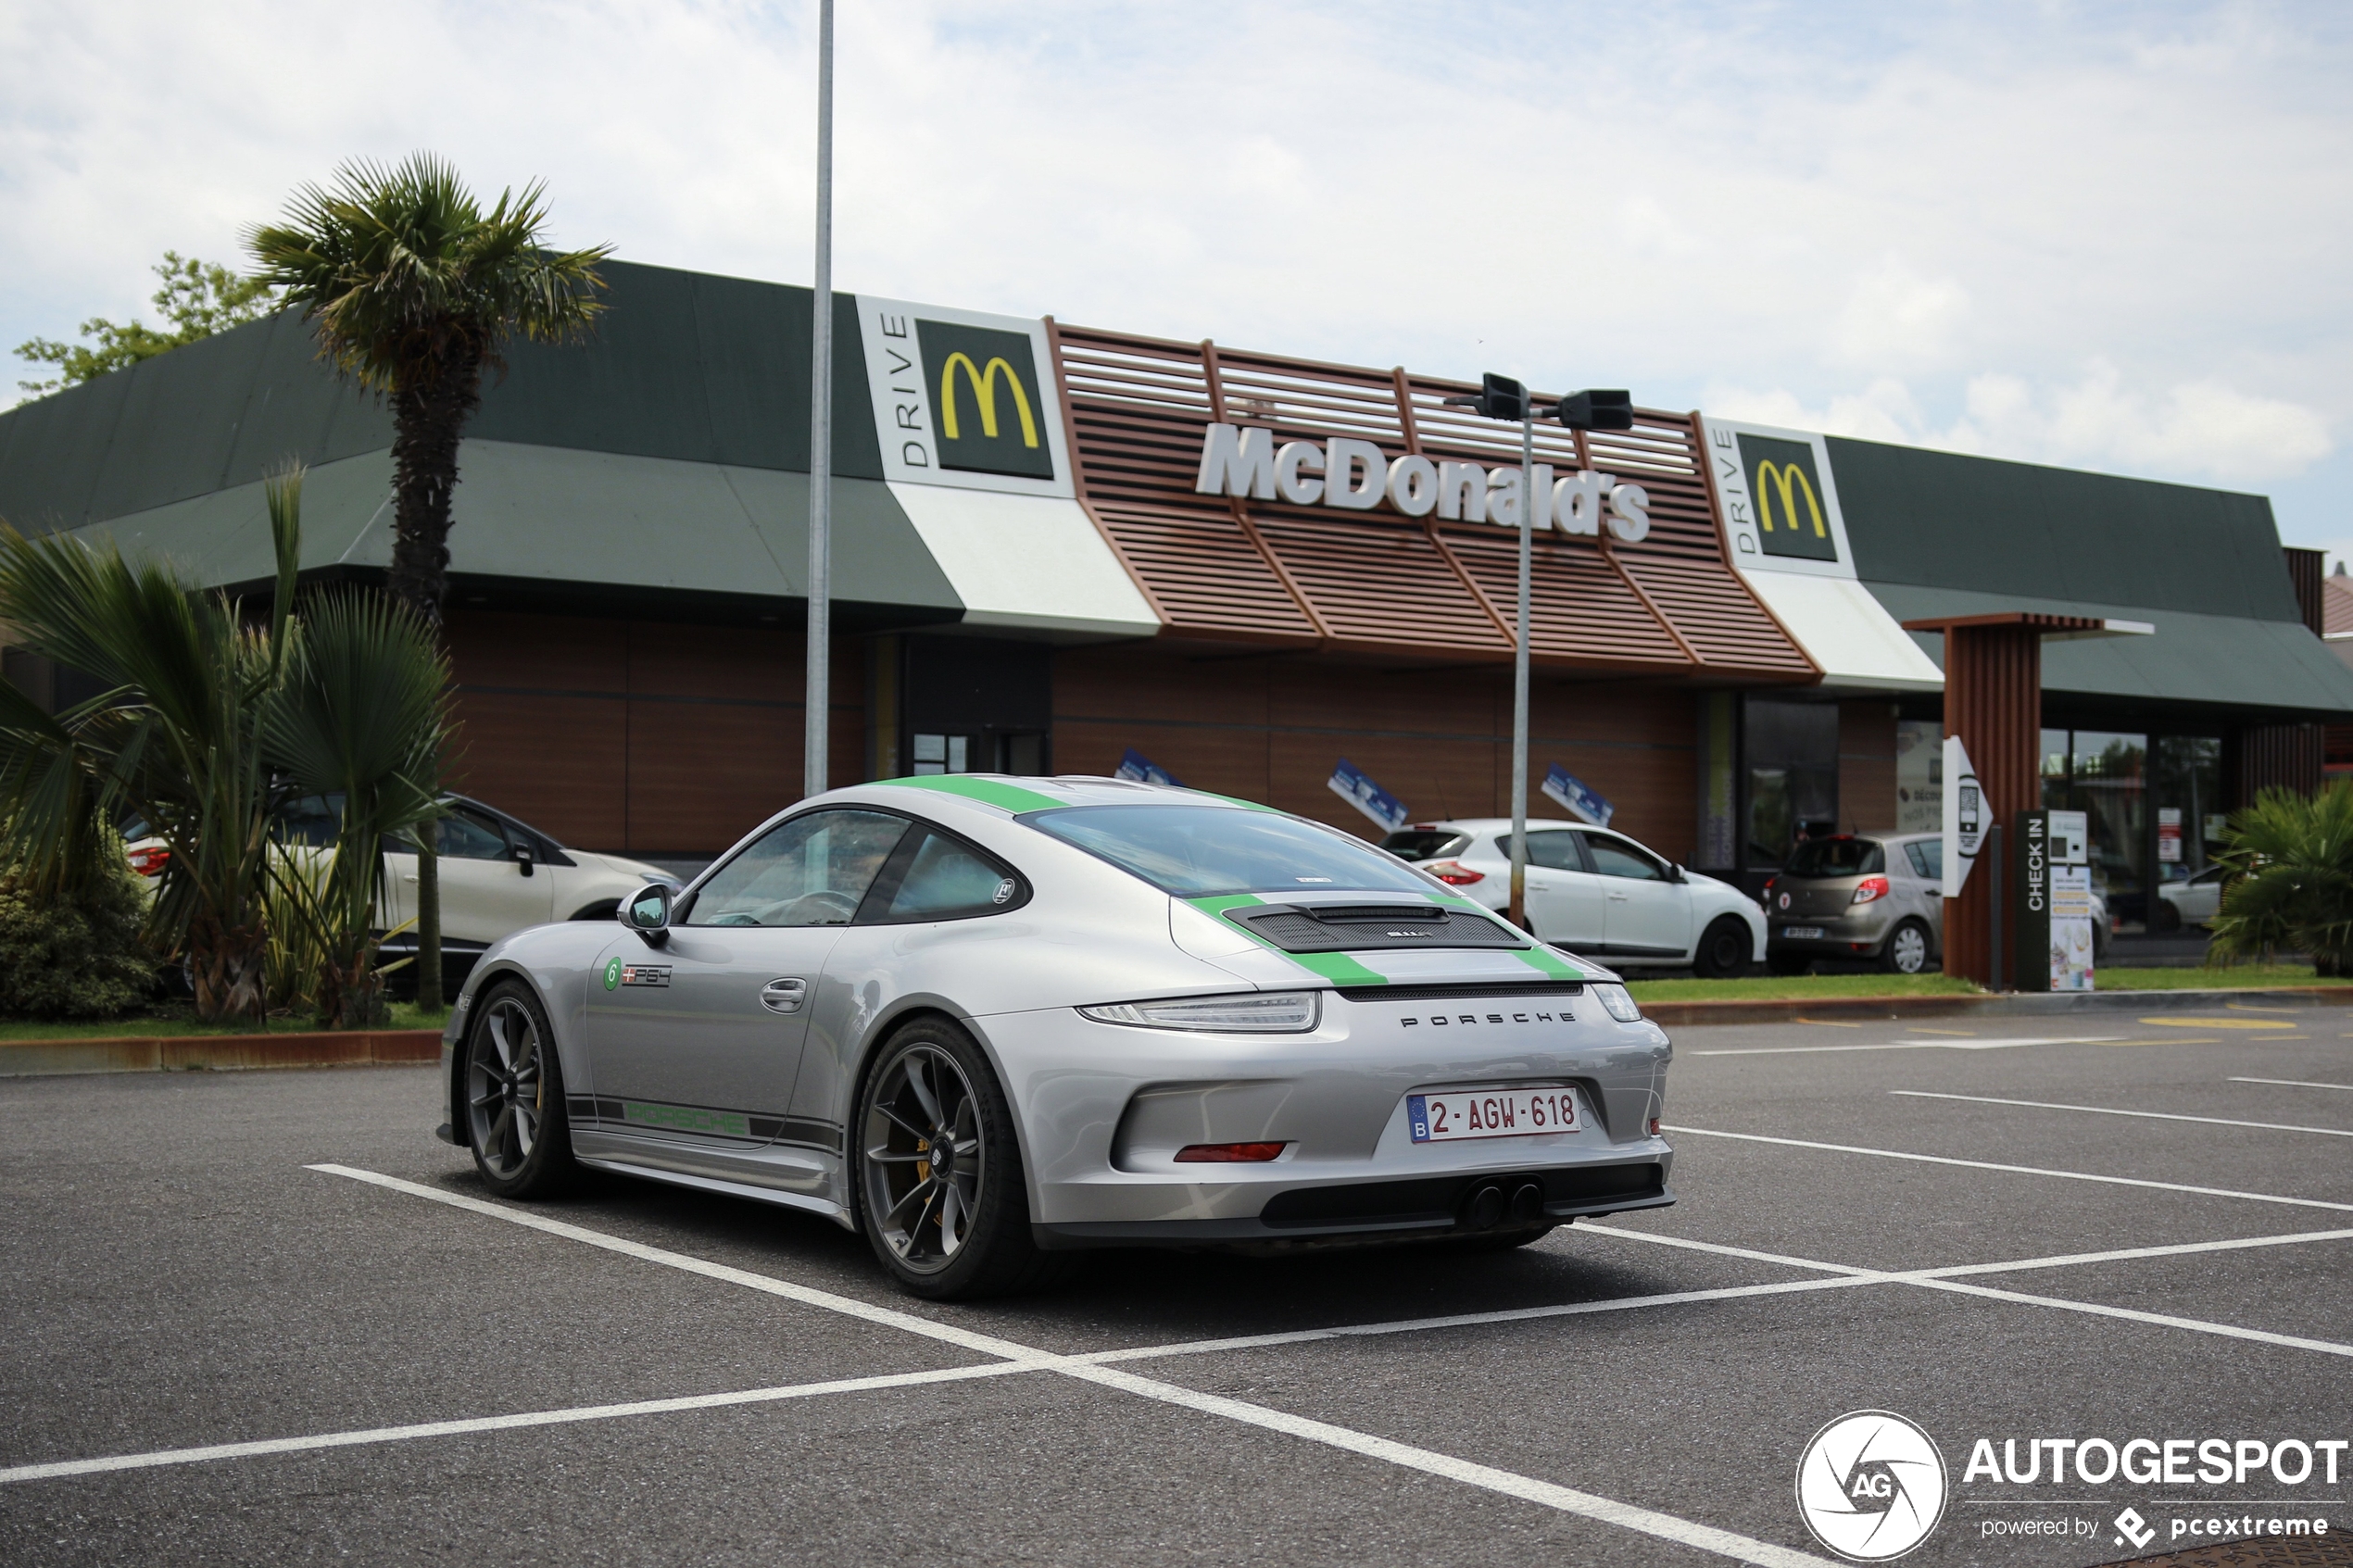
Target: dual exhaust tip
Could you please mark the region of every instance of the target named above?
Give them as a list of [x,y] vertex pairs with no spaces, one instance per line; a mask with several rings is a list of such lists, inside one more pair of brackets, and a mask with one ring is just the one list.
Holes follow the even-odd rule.
[[1470,1231],[1490,1231],[1508,1219],[1515,1226],[1534,1223],[1544,1218],[1544,1195],[1541,1184],[1532,1177],[1508,1177],[1477,1183],[1466,1197],[1459,1210],[1460,1226]]

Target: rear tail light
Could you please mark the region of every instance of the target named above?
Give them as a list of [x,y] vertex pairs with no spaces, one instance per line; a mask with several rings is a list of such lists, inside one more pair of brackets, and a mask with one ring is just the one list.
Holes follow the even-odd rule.
[[1141,1027],[1220,1033],[1306,1033],[1315,1028],[1319,1015],[1319,992],[1254,993],[1238,996],[1080,1007],[1076,1010],[1096,1022]]
[[170,849],[159,845],[132,848],[127,855],[132,870],[141,876],[153,877],[162,873],[170,859]]
[[1248,1142],[1242,1143],[1193,1145],[1182,1148],[1175,1156],[1176,1162],[1243,1163],[1269,1162],[1277,1159],[1286,1146],[1281,1142]]
[[1424,867],[1425,871],[1450,885],[1467,886],[1484,880],[1485,874],[1452,859],[1434,862]]
[[1891,886],[1887,877],[1882,875],[1865,877],[1856,887],[1851,902],[1857,905],[1872,902],[1890,894]]

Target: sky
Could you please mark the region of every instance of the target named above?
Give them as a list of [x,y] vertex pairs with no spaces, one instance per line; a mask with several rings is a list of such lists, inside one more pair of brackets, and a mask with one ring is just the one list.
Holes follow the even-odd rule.
[[[2353,7],[2333,3],[1600,4],[839,0],[835,280],[840,289],[1458,377],[1496,370],[1549,389],[1626,385],[1642,404],[2270,495],[2285,541],[2353,557]],[[812,279],[815,4],[386,0],[340,8],[258,0],[0,0],[0,347],[145,313],[162,250],[236,263],[242,232],[345,160],[440,151],[484,192],[544,180],[559,245],[610,244],[622,258],[805,284]]]

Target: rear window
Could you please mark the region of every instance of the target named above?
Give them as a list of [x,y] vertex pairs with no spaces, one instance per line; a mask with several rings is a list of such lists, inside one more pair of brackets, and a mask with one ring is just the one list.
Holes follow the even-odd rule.
[[1797,845],[1785,868],[1785,874],[1799,877],[1829,878],[1881,873],[1885,869],[1883,847],[1877,841],[1848,837],[1808,839]]
[[1413,828],[1390,834],[1382,840],[1381,848],[1407,861],[1430,859],[1457,852],[1469,843],[1466,835],[1448,830]]
[[1427,878],[1364,842],[1278,813],[1220,808],[1179,806],[1063,808],[1023,816],[1023,823],[1089,852],[1171,894],[1185,897],[1243,893],[1289,894],[1341,889],[1374,890],[1427,895],[1433,890]]

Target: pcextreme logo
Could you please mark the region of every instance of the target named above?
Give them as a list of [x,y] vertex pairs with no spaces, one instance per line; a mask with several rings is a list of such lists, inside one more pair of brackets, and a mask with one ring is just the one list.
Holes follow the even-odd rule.
[[1071,495],[1059,390],[1051,381],[1051,359],[1042,321],[859,297],[860,328],[885,475],[889,482],[1054,495]]
[[1803,1449],[1796,1476],[1796,1499],[1807,1527],[1824,1546],[1851,1561],[1875,1562],[1900,1558],[1924,1541],[1943,1517],[1948,1492],[1947,1472],[1940,1450],[1925,1431],[1906,1418],[1889,1411],[1863,1411],[1843,1415],[1822,1427]]

